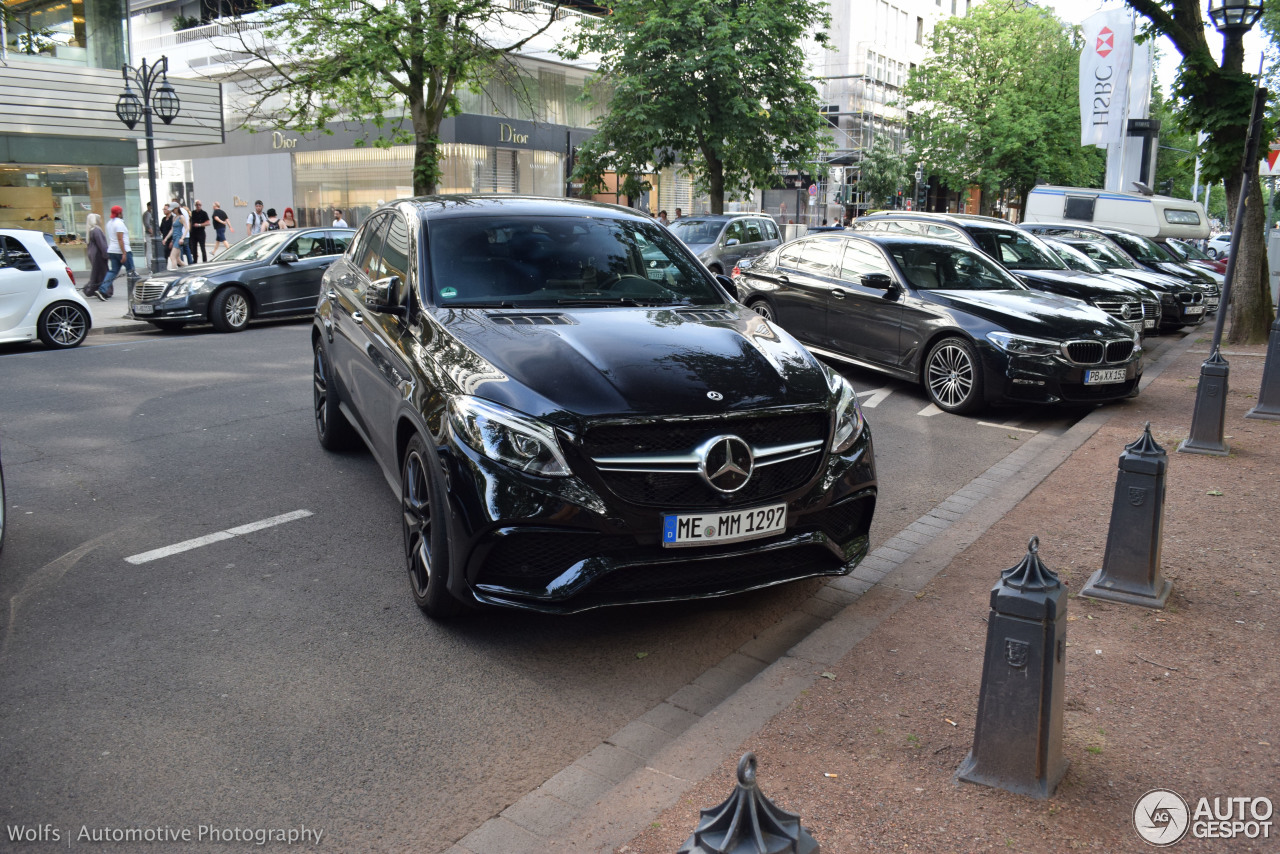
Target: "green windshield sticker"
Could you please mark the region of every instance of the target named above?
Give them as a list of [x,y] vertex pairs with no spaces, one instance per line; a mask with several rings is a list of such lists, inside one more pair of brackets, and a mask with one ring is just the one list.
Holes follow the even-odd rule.
[[441,290],[441,296],[444,298],[452,298],[457,296],[457,289],[450,287],[446,287]]

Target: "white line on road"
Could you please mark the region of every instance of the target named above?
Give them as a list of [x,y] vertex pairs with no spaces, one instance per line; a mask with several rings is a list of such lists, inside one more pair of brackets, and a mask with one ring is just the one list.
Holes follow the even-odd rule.
[[984,426],[995,427],[1001,429],[1010,430],[1032,434],[1036,434],[1040,431],[1018,427],[1007,424],[1002,424],[980,421],[976,423],[980,426]]
[[930,417],[934,415],[941,414],[943,411],[934,404],[931,403],[917,413],[919,416]]
[[311,516],[312,512],[308,510],[299,510],[217,532],[125,558],[126,562],[137,565],[198,548],[207,545]]
[[859,398],[868,398],[859,405],[864,409],[875,408],[894,391],[892,387],[882,387],[882,388],[856,393]]

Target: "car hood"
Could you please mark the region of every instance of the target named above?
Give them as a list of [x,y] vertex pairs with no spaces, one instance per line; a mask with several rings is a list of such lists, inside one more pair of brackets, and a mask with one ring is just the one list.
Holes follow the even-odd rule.
[[1095,331],[1101,331],[1109,337],[1132,335],[1127,325],[1092,306],[1074,299],[1035,291],[959,291],[933,290],[924,292],[923,296],[946,306],[967,312],[1011,333],[1055,340],[1098,337]]
[[1114,299],[1118,296],[1124,295],[1136,298],[1141,296],[1134,286],[1110,276],[1071,270],[1016,270],[1015,275],[1023,280],[1033,289],[1089,301],[1097,299]]
[[1112,268],[1111,274],[1131,281],[1150,289],[1161,292],[1170,291],[1175,292],[1186,289],[1186,284],[1181,280],[1165,274],[1130,268]]
[[448,339],[443,353],[438,356],[460,390],[540,417],[557,416],[705,415],[769,407],[821,404],[830,396],[824,367],[788,333],[741,305],[698,309],[610,307],[530,310],[454,309],[435,313]]
[[1174,276],[1184,281],[1199,284],[1213,284],[1213,280],[1206,271],[1199,270],[1183,264],[1172,262],[1158,262],[1149,265],[1163,273]]
[[151,281],[164,281],[169,282],[189,276],[213,276],[228,273],[236,273],[261,266],[263,261],[219,261],[215,260],[206,263],[185,266],[176,270],[159,271],[146,274],[146,278]]

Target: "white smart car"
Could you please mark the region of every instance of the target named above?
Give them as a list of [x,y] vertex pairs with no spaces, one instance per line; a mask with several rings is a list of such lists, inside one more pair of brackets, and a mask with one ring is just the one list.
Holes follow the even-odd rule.
[[0,343],[28,342],[38,338],[50,348],[63,349],[77,346],[83,342],[91,327],[91,315],[83,296],[76,288],[71,268],[47,242],[43,232],[23,229],[0,229]]

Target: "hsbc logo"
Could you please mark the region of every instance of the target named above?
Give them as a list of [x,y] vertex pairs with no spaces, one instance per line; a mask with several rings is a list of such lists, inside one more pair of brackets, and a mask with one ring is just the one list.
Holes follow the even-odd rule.
[[1097,54],[1105,58],[1114,50],[1115,46],[1114,42],[1115,36],[1113,31],[1106,27],[1100,30],[1097,38],[1096,49]]

